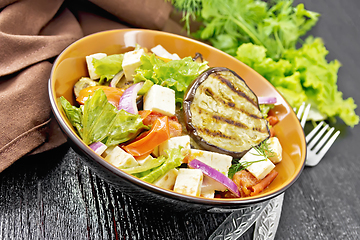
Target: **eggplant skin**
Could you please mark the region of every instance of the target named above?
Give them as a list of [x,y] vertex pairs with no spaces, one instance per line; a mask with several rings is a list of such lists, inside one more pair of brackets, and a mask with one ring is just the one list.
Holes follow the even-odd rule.
[[264,119],[260,111],[257,97],[240,76],[230,69],[222,67],[214,67],[204,72],[189,86],[185,95],[183,104],[184,118],[187,130],[191,136],[199,146],[206,150],[227,154],[235,158],[240,158],[249,150],[253,147],[258,145],[265,140],[269,138],[270,133],[266,119]]

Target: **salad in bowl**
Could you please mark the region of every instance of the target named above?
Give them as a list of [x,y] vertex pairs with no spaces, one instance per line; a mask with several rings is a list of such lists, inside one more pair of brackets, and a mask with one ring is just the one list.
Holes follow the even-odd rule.
[[76,151],[85,156],[85,162],[101,176],[131,196],[157,204],[177,205],[181,208],[237,208],[269,199],[281,193],[295,181],[304,167],[306,149],[303,131],[293,110],[271,84],[249,67],[232,57],[206,44],[179,35],[149,30],[125,29],[97,33],[76,41],[61,53],[54,64],[49,82],[49,95],[54,115]]
[[134,50],[119,54],[95,53],[85,57],[89,76],[82,76],[74,85],[74,92],[78,106],[73,106],[64,97],[60,97],[61,105],[67,117],[83,141],[106,161],[125,172],[160,187],[184,194],[209,198],[236,198],[253,196],[263,191],[279,175],[274,166],[282,160],[282,148],[279,140],[270,130],[278,121],[276,115],[267,116],[277,98],[260,98],[256,96],[241,77],[231,70],[223,67],[209,68],[207,61],[198,53],[193,57],[180,58],[176,53],[169,53],[161,44],[149,49],[137,45]]

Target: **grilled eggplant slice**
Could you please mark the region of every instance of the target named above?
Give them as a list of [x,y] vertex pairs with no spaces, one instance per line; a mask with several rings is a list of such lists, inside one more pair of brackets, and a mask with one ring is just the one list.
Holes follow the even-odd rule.
[[270,134],[267,122],[263,117],[260,110],[257,97],[240,76],[228,68],[216,67],[203,72],[198,78],[194,80],[187,90],[184,99],[183,109],[186,126],[189,133],[199,146],[207,150],[227,154],[237,158],[241,157],[254,146],[258,146],[261,142],[269,138]]

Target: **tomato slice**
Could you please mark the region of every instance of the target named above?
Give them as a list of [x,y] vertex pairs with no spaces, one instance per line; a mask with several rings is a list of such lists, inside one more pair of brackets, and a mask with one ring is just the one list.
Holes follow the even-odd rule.
[[80,90],[79,97],[75,99],[78,103],[83,105],[88,98],[88,97],[93,95],[96,90],[100,88],[103,89],[103,90],[107,97],[108,101],[116,107],[118,107],[119,102],[122,95],[124,91],[124,89],[117,88],[113,87],[103,86],[93,86],[82,89],[81,92]]
[[169,139],[170,138],[169,123],[168,118],[169,117],[165,116],[164,117],[158,118],[154,123],[149,131],[145,133],[140,135],[137,140],[134,141],[127,145],[121,147],[123,148],[123,149],[132,155],[138,157],[143,156],[147,154],[150,154],[154,149],[156,147],[163,142]]
[[[156,120],[157,119],[165,116],[165,115],[154,111],[144,110],[143,111],[139,111],[139,113],[143,120],[143,123],[148,126],[152,126]],[[169,118],[169,123],[170,137],[182,136],[182,127],[178,120],[178,119],[175,115],[171,117],[167,117]]]

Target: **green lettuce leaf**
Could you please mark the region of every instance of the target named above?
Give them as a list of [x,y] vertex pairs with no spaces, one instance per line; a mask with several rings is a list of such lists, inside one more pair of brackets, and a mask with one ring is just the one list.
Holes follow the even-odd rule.
[[82,113],[81,109],[71,105],[62,95],[59,99],[61,105],[71,125],[74,126],[78,133],[81,138],[82,136],[82,131],[83,127],[82,122]]
[[122,109],[123,110],[117,111],[116,115],[108,129],[105,144],[109,146],[117,145],[135,138],[137,136],[144,130],[148,130],[150,128],[143,124],[141,116],[129,113]]
[[348,125],[352,127],[359,123],[359,116],[356,115],[355,110],[357,106],[352,98],[343,99],[343,94],[338,90],[337,83],[338,68],[342,65],[336,60],[329,62],[326,59],[328,52],[324,45],[323,41],[319,38],[308,37],[305,41],[304,45],[297,50],[290,50],[284,53],[284,58],[291,62],[293,67],[293,72],[300,72],[300,80],[308,100],[320,113],[332,118],[338,116]]
[[320,38],[308,37],[301,48],[297,49],[290,49],[285,51],[281,59],[277,60],[266,57],[267,48],[249,43],[243,44],[238,48],[236,58],[248,65],[268,80],[284,97],[289,103],[293,107],[299,108],[301,104],[305,101],[312,104],[312,110],[323,116],[330,118],[339,117],[348,125],[354,127],[359,121],[359,116],[356,115],[355,110],[357,106],[352,98],[344,100],[341,93],[337,87],[337,74],[340,64],[337,60],[329,62],[326,59],[328,52]]
[[92,62],[95,69],[95,73],[99,75],[100,75],[100,79],[99,83],[102,84],[104,80],[108,81],[112,79],[115,75],[121,71],[122,71],[122,64],[124,56],[124,54],[113,54],[100,59],[98,59],[94,58]]
[[157,157],[159,158],[155,158],[147,159],[144,164],[137,166],[125,169],[122,170],[128,173],[131,174],[146,172],[161,165],[161,164],[165,162],[166,158],[164,157]]
[[171,89],[175,90],[176,98],[176,102],[182,103],[183,98],[186,90],[188,86],[207,66],[207,62],[201,63],[194,62],[191,57],[186,57],[180,60],[174,60],[167,62],[165,62],[157,58],[154,54],[150,56],[146,55],[141,56],[141,66],[135,70],[136,73],[134,77],[134,83],[143,81],[150,80],[155,84],[171,88]]
[[79,135],[86,144],[89,145],[94,142],[102,142],[108,146],[114,146],[132,139],[136,137],[141,131],[150,129],[149,127],[143,124],[140,115],[131,114],[123,110],[117,110],[112,104],[107,101],[107,98],[103,90],[100,87],[91,97],[87,99],[82,109],[72,106],[64,97],[59,97],[63,108],[69,120],[74,127],[78,129]]
[[174,148],[167,152],[167,156],[163,155],[157,158],[165,158],[164,163],[157,168],[152,171],[141,178],[143,180],[147,182],[152,183],[162,176],[168,171],[171,169],[181,166],[181,162],[184,157],[181,153],[181,149],[180,147],[178,148]]

